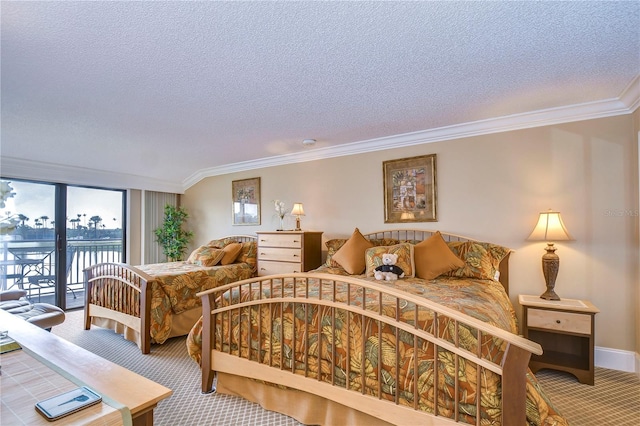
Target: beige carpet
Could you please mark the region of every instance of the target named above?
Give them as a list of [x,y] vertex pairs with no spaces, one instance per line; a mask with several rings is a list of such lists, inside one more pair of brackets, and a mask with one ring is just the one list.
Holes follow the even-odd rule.
[[124,339],[112,331],[95,327],[88,331],[83,330],[83,311],[67,312],[67,317],[64,323],[53,328],[53,333],[100,356],[165,386],[173,390],[173,396],[160,402],[154,413],[154,426],[254,425],[287,426],[301,424],[289,417],[262,409],[259,405],[237,397],[219,394],[200,394],[200,368],[188,355],[185,342],[186,337],[174,338],[162,345],[153,345],[151,354],[143,356],[135,344]]
[[640,379],[634,374],[596,367],[595,372],[594,386],[579,383],[575,377],[567,373],[550,370],[539,371],[536,375],[550,399],[572,426],[635,426],[640,424]]
[[[94,353],[159,383],[173,390],[173,395],[160,403],[154,413],[155,425],[161,426],[204,425],[301,425],[297,421],[286,416],[264,410],[258,405],[236,397],[218,394],[201,395],[200,390],[200,368],[188,356],[185,343],[185,337],[175,338],[162,345],[153,345],[151,354],[143,356],[135,344],[125,340],[111,331],[94,327],[89,331],[83,330],[83,311],[68,312],[65,323],[52,329],[54,333]],[[595,386],[583,385],[570,375],[549,370],[540,371],[537,376],[551,400],[572,426],[637,425],[640,402],[640,381],[635,374],[596,368]]]

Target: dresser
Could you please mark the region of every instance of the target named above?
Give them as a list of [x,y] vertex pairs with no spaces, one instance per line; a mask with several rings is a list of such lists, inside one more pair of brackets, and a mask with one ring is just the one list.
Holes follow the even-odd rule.
[[265,275],[304,272],[320,267],[322,260],[322,252],[321,248],[322,232],[310,231],[275,231],[271,232],[258,232],[258,251],[257,255],[258,263],[258,276]]
[[539,343],[544,351],[542,355],[532,355],[529,365],[534,373],[544,368],[548,368],[567,372],[573,375],[582,383],[594,385],[594,336],[595,314],[600,311],[589,301],[574,299],[563,299],[558,301],[544,300],[537,296],[525,295],[519,295],[519,302],[523,309],[523,333],[524,337]]

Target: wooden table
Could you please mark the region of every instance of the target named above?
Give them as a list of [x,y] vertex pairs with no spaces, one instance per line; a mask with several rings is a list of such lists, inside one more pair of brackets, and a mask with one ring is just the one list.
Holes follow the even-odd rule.
[[[3,378],[1,382],[2,419],[4,424],[5,407],[10,407],[12,411],[25,411],[25,407],[34,412],[35,401],[18,398],[9,387],[12,381],[4,379],[5,365],[9,366],[18,362],[33,362],[34,372],[52,370],[56,384],[64,388],[59,392],[54,392],[50,397],[68,389],[63,386],[69,386],[63,379],[74,383],[71,388],[85,385],[102,395],[104,403],[125,412],[125,416],[119,416],[123,423],[137,425],[153,425],[153,410],[161,400],[170,396],[173,392],[165,387],[90,352],[0,309],[0,329],[8,330],[8,334],[22,346],[23,350],[0,355]],[[47,379],[42,376],[27,378],[30,386],[41,386]],[[51,424],[38,415],[43,424]],[[12,366],[11,378],[17,370]],[[22,387],[26,387],[26,382],[22,382]],[[54,424],[64,424],[59,421]],[[105,413],[109,411],[107,406]]]

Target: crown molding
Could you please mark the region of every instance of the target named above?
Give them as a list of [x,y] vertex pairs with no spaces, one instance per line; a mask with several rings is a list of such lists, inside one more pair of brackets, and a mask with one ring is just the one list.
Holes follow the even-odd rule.
[[547,109],[420,131],[308,150],[301,152],[282,155],[218,166],[199,170],[180,183],[156,179],[130,174],[126,174],[83,168],[73,167],[8,157],[0,157],[0,168],[4,177],[93,186],[106,186],[115,188],[148,190],[180,194],[205,178],[233,173],[283,165],[365,153],[483,135],[628,114],[633,113],[640,105],[640,74],[638,74],[622,92],[618,98],[609,99],[563,107]]
[[640,105],[640,74],[638,74],[623,91],[619,98],[628,108],[630,113],[634,112]]
[[183,191],[207,177],[296,163],[371,152],[389,149],[504,132],[566,123],[629,114],[636,110],[640,104],[640,74],[635,77],[618,98],[609,99],[563,107],[553,108],[466,123],[427,130],[349,143],[331,147],[320,148],[302,152],[282,155],[224,165],[200,170],[193,174],[183,182]]
[[0,160],[0,167],[3,177],[17,179],[36,180],[86,186],[96,186],[123,189],[135,189],[174,193],[183,193],[183,186],[176,182],[163,181],[136,175],[103,171],[92,169],[66,166],[50,163],[26,160],[2,156]]

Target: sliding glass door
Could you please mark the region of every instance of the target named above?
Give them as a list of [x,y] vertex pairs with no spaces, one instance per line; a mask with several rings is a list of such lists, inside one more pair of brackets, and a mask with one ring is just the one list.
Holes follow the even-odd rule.
[[0,204],[0,217],[3,225],[1,238],[2,250],[0,257],[0,284],[2,289],[17,288],[25,290],[30,300],[56,304],[64,309],[82,307],[84,303],[84,269],[93,264],[103,262],[121,262],[124,258],[124,223],[125,191],[3,179],[4,206]]

